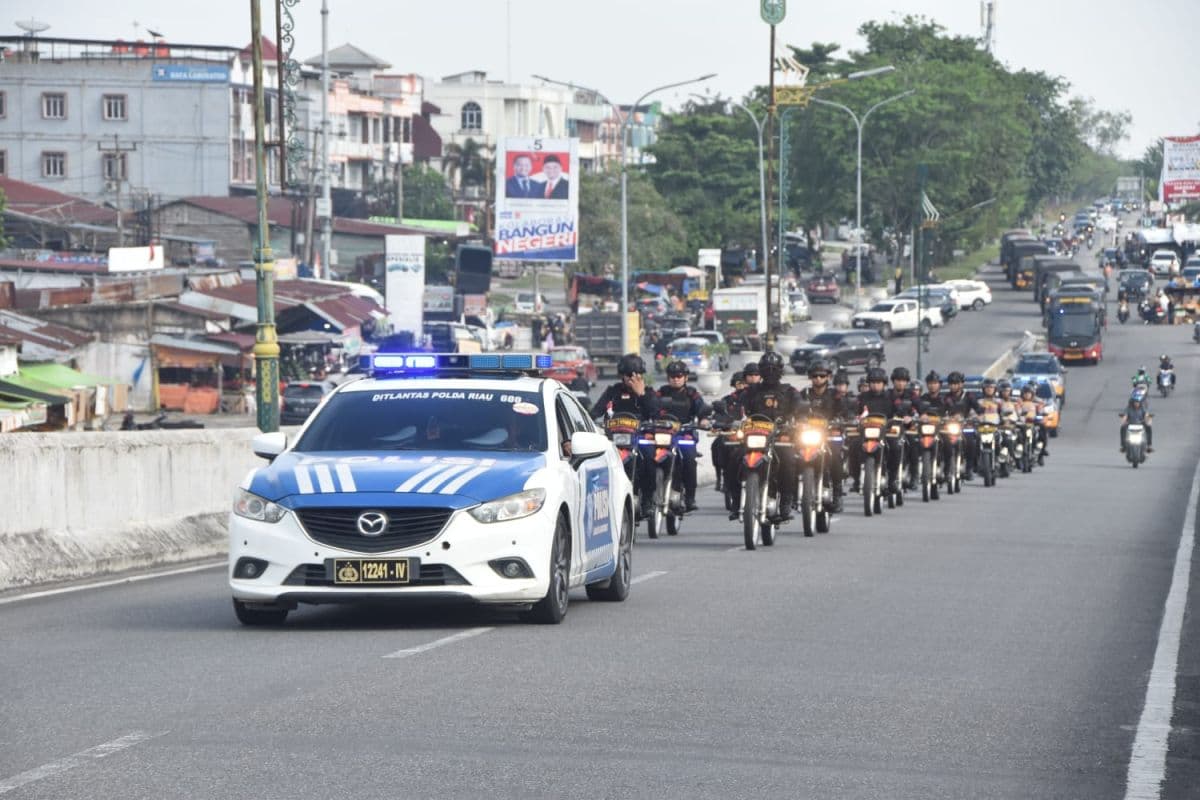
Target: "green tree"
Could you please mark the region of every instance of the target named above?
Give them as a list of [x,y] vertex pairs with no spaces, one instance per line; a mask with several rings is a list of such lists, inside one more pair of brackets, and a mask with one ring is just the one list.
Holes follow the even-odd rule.
[[470,186],[486,187],[490,174],[492,162],[486,147],[472,138],[467,138],[462,144],[454,143],[446,145],[444,149],[442,167],[451,185],[463,188]]
[[[431,219],[454,219],[454,206],[451,192],[443,174],[423,164],[403,166],[404,216],[408,218]],[[369,215],[396,217],[396,187],[393,179],[372,181],[367,191],[367,206]]]
[[[688,253],[686,228],[648,178],[636,171],[630,171],[628,178],[628,233],[631,270],[667,268],[686,259]],[[621,262],[620,179],[616,169],[598,173],[582,173],[580,187],[580,214],[579,269],[583,272],[600,275],[607,264],[619,270]]]
[[1096,108],[1094,99],[1077,97],[1070,100],[1069,108],[1083,141],[1094,151],[1103,155],[1113,155],[1116,145],[1128,138],[1128,129],[1133,117],[1128,111],[1112,112]]
[[1163,165],[1164,151],[1164,138],[1159,138],[1146,148],[1142,156],[1134,165],[1138,174],[1145,176],[1145,187],[1149,198],[1157,198]]

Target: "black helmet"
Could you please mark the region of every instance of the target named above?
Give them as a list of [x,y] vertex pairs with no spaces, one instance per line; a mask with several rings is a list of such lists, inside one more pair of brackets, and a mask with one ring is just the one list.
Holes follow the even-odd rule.
[[842,385],[849,386],[849,374],[843,370],[840,370],[834,375],[832,383],[835,385]]
[[926,382],[933,382],[942,383],[942,377],[935,370],[931,370],[925,377]]
[[1002,391],[1011,390],[1012,387],[1010,382],[1006,380],[1000,380],[997,385],[998,391]]
[[758,362],[751,362],[744,365],[743,370],[743,376],[760,375],[760,370]]
[[823,374],[827,376],[831,375],[831,370],[827,361],[819,359],[814,361],[809,365],[807,373],[808,377],[812,378],[816,375]]
[[953,384],[958,383],[960,384],[965,382],[965,376],[959,371],[956,370],[951,372],[947,376],[947,383]]
[[683,361],[675,360],[668,364],[666,368],[666,374],[670,377],[687,376],[689,371],[687,366]]
[[868,379],[865,374],[861,376],[856,385],[860,392],[864,391],[868,385]]
[[989,377],[985,377],[981,384],[981,388],[996,387],[998,382],[994,379]]
[[777,381],[782,378],[784,367],[784,361],[782,356],[778,352],[772,351],[767,351],[760,358],[758,364],[760,372],[764,381]]
[[730,382],[730,386],[736,388],[737,384],[745,382],[744,373],[739,371],[740,372],[734,372],[731,378]]
[[910,371],[905,367],[899,366],[894,368],[891,374],[891,379],[894,381],[898,380],[911,381],[911,376]]
[[876,367],[867,370],[866,375],[866,380],[869,382],[888,382],[887,373],[882,368]]
[[1163,354],[1159,356],[1160,360],[1160,364],[1162,362],[1166,362],[1170,360],[1169,356],[1167,354]]
[[626,376],[636,374],[645,374],[647,370],[644,360],[638,355],[630,353],[621,357],[618,363],[618,371],[619,375]]
[[1023,395],[1028,392],[1031,396],[1034,394],[1034,388],[1031,382],[1027,382],[1021,385],[1020,392]]

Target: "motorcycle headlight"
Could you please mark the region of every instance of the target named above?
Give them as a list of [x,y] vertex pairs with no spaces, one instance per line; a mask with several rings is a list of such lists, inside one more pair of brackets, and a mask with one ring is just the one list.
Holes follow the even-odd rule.
[[239,490],[235,498],[233,510],[236,515],[249,519],[270,523],[276,523],[282,519],[286,513],[286,509],[273,502],[267,500],[245,490]]
[[878,428],[873,427],[869,428],[865,428],[863,432],[864,437],[870,439],[876,439],[880,438],[881,434],[881,430]]
[[655,445],[661,447],[667,447],[671,445],[674,437],[672,433],[655,433],[654,438]]
[[764,449],[767,444],[767,436],[762,434],[751,434],[746,437],[746,447],[750,449]]
[[622,446],[629,446],[632,442],[632,435],[628,433],[617,433],[612,436],[613,445]]
[[807,429],[802,431],[800,438],[801,444],[810,447],[820,445],[824,436],[820,430],[812,429]]
[[953,435],[957,435],[961,433],[961,426],[957,423],[948,423],[946,426],[946,433]]
[[491,523],[518,519],[529,516],[539,511],[545,502],[546,494],[545,489],[535,488],[482,504],[469,510],[470,515],[481,523]]
[[936,434],[937,430],[937,426],[932,424],[923,424],[920,426],[920,430],[923,435],[932,435]]

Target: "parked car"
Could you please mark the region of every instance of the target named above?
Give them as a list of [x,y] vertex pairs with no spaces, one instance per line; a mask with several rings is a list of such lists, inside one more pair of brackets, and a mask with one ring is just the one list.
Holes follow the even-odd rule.
[[281,398],[280,423],[286,425],[296,425],[303,424],[320,403],[334,388],[333,384],[325,381],[293,381],[286,384]]
[[805,286],[805,290],[811,302],[823,301],[833,303],[840,303],[841,295],[836,276],[832,273],[818,273],[808,280]]
[[585,381],[588,387],[594,386],[598,379],[598,370],[590,357],[586,348],[578,345],[552,346],[550,353],[552,361],[550,368],[544,371],[545,376],[558,380],[573,390],[579,380]]
[[791,365],[797,374],[805,374],[812,360],[825,359],[833,370],[855,366],[870,368],[882,365],[886,359],[883,341],[878,332],[871,330],[853,330],[849,331],[826,331],[817,334],[794,350],[790,359]]
[[715,358],[716,366],[722,372],[729,368],[728,356],[730,349],[722,332],[713,330],[698,330],[691,333],[691,338],[703,338],[710,344],[709,350]]
[[524,313],[528,314],[541,313],[546,310],[546,300],[544,295],[530,291],[518,291],[515,296],[514,301],[514,310],[518,313]]
[[926,304],[940,309],[943,322],[948,321],[958,315],[959,305],[956,292],[952,289],[935,284],[923,286],[923,291],[917,287],[911,287],[894,296],[894,299],[904,298],[917,299],[924,295]]
[[811,309],[809,299],[804,289],[798,288],[788,292],[788,302],[790,306],[791,316],[793,321],[808,321],[811,317]]
[[959,307],[964,310],[969,309],[979,311],[992,302],[992,293],[989,285],[983,281],[968,279],[955,279],[945,281],[940,285],[952,288],[957,292]]

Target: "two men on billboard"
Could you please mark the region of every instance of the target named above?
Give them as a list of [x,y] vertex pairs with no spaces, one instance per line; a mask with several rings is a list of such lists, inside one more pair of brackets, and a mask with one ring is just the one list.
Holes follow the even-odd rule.
[[564,176],[562,161],[558,155],[552,153],[541,156],[541,164],[540,179],[533,174],[534,162],[533,154],[522,152],[511,155],[510,175],[505,182],[505,197],[521,199],[558,199],[565,200],[569,198],[569,190],[568,179]]
[[501,140],[496,162],[495,235],[493,250],[496,260],[575,262],[578,258],[578,186],[571,186],[571,176],[579,171],[578,140],[573,138],[509,137]]

